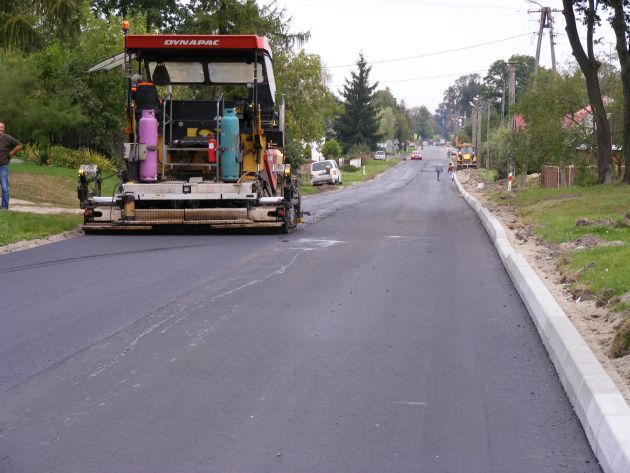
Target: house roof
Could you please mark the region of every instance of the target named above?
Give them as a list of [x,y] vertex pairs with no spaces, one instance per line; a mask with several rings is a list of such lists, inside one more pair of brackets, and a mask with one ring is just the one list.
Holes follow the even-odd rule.
[[[562,120],[562,124],[563,128],[570,128],[574,126],[582,123],[588,117],[592,116],[592,109],[591,105],[589,105],[580,109],[574,113],[565,115]],[[614,100],[611,98],[606,96],[602,96],[602,100],[605,106],[611,104]]]

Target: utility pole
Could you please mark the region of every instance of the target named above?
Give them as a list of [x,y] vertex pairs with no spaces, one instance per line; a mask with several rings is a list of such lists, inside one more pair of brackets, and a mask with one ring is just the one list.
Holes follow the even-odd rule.
[[477,106],[477,127],[476,140],[477,138],[476,147],[476,151],[479,161],[481,157],[481,145],[482,137],[481,132],[482,126],[482,106],[480,100]]
[[[510,130],[511,130],[509,143],[508,158],[508,166],[507,173],[509,177],[514,174],[514,159],[513,154],[514,154],[512,142],[512,137],[516,128],[516,120],[513,109],[514,109],[515,97],[515,77],[516,73],[515,69],[516,63],[510,62],[508,65],[509,82],[508,86],[509,102],[509,106],[508,110],[510,119]],[[511,183],[510,180],[508,188],[511,189]]]
[[511,61],[508,65],[508,101],[509,105],[508,109],[510,122],[510,130],[516,130],[515,117],[513,111],[515,100],[516,73],[515,67],[517,63]]
[[550,29],[550,43],[552,66],[553,72],[556,72],[555,48],[552,13],[561,12],[561,10],[552,9],[549,7],[544,7],[538,3],[532,0],[527,0],[531,3],[534,3],[540,6],[540,10],[528,10],[528,13],[540,13],[539,26],[535,63],[534,76],[538,72],[540,60],[540,55],[543,33],[545,28]]
[[505,113],[505,105],[506,91],[506,87],[505,76],[503,76],[502,98],[501,101],[501,117],[500,121],[502,127],[504,119]]
[[486,169],[489,170],[490,168],[490,131],[491,109],[491,102],[489,98],[487,101],[488,116],[487,114],[487,136],[486,149],[487,153],[486,154]]
[[477,135],[476,137],[477,127],[477,120],[478,116],[477,111],[477,103],[475,102],[473,106],[474,106],[471,113],[472,135],[472,144],[474,148],[474,151],[477,152],[476,143]]

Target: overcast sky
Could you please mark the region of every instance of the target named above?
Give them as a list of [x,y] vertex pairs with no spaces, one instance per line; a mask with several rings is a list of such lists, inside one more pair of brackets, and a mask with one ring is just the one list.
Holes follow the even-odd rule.
[[[492,62],[499,59],[507,60],[512,54],[527,54],[535,57],[539,13],[528,13],[528,10],[538,10],[539,6],[522,0],[279,0],[277,4],[285,8],[292,20],[291,27],[292,32],[310,30],[312,37],[305,47],[308,52],[320,55],[331,77],[329,85],[333,91],[338,91],[350,75],[361,51],[372,65],[371,82],[379,81],[379,88],[389,87],[395,97],[410,107],[426,105],[432,113],[441,101],[443,92],[459,76],[477,72],[483,78]],[[554,13],[554,27],[557,64],[563,68],[572,58],[562,13]],[[614,36],[608,24],[604,24],[600,33],[607,42],[597,47],[597,51],[609,53],[614,50]],[[549,30],[545,28],[541,53],[541,66],[551,67]],[[562,10],[562,0],[547,0],[540,4]],[[269,4],[270,0],[257,0],[260,5]]]

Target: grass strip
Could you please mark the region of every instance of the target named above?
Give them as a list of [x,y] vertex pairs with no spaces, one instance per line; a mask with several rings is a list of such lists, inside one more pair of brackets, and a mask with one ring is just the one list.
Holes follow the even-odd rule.
[[[569,276],[568,280],[573,281],[572,288],[574,292],[590,292],[603,301],[630,292],[630,186],[621,184],[586,187],[573,186],[569,188],[555,189],[534,188],[519,192],[509,193],[502,191],[492,196],[494,202],[513,205],[524,222],[531,225],[533,233],[548,242],[555,244],[574,242],[577,248],[567,252],[562,259],[560,269],[562,273]],[[589,248],[579,242],[585,239],[597,240],[597,246]]]
[[[346,170],[342,170],[342,181],[344,186],[360,182],[366,181],[396,165],[402,160],[398,158],[392,158],[385,160],[378,160],[370,159],[366,160],[365,171],[365,175],[363,175],[363,170],[360,168],[356,168],[352,171]],[[303,195],[315,194],[320,192],[320,186],[313,186],[308,182],[305,181],[301,187]]]
[[[79,208],[77,193],[77,170],[52,166],[43,166],[27,163],[20,163],[12,162],[10,166],[10,181],[11,197],[32,202],[36,204],[49,204],[56,207],[73,208]],[[109,197],[118,181],[117,175],[105,180],[102,185],[102,195]]]
[[0,211],[0,245],[4,245],[20,241],[44,238],[67,231],[74,229],[83,222],[83,215],[51,214],[39,214],[24,212]]

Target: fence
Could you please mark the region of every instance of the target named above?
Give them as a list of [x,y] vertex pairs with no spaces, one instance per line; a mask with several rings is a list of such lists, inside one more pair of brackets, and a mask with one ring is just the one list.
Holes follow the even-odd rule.
[[[561,168],[557,166],[548,166],[544,165],[542,168],[541,179],[541,183],[542,187],[549,188],[569,187],[574,183],[577,173],[576,167],[572,165]],[[615,175],[617,179],[622,179],[625,171],[625,165],[623,164],[620,166],[614,166]],[[589,166],[588,169],[597,178],[597,166]],[[564,172],[564,182],[561,178]]]
[[[575,180],[576,174],[575,166],[572,165],[561,168],[557,166],[545,166],[542,167],[541,180],[542,187],[549,188],[558,188],[562,186],[567,187],[571,186]],[[564,180],[562,180],[562,173],[564,173]]]

